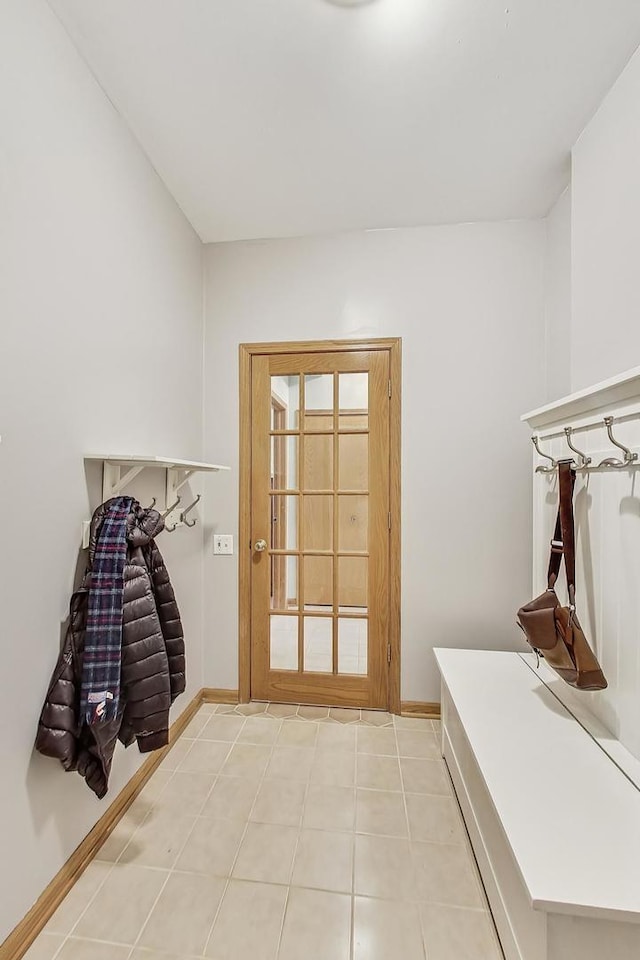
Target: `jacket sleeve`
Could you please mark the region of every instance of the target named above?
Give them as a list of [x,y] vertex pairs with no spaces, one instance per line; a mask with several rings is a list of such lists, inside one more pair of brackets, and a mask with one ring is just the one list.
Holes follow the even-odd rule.
[[127,746],[136,737],[141,752],[148,752],[164,746],[168,743],[169,711],[171,700],[168,659],[148,570],[143,557],[139,553],[125,565],[122,649],[121,696],[124,703],[124,714],[118,738]]
[[54,670],[39,720],[35,746],[39,753],[59,760],[67,771],[75,770],[78,762],[78,739],[79,733],[78,712],[80,689],[81,665],[78,661],[77,647],[75,639],[86,619],[86,605],[87,593],[84,588],[73,594],[70,607],[70,619],[63,647]]
[[149,548],[148,561],[154,595],[169,662],[171,697],[172,704],[178,695],[184,692],[186,685],[185,649],[183,629],[175,595],[165,563],[155,541],[151,541]]

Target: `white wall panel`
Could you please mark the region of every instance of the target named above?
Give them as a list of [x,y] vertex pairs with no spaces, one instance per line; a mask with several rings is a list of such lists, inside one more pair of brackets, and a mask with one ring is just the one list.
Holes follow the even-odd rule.
[[[82,454],[103,450],[200,458],[202,440],[201,315],[201,247],[197,238],[86,67],[44,0],[2,0],[0,42],[0,456],[1,547],[0,552],[0,605],[2,612],[2,689],[0,695],[0,861],[4,879],[0,901],[0,943],[22,917],[143,760],[136,748],[116,754],[109,798],[99,804],[77,774],[66,775],[57,762],[32,753],[37,722],[58,651],[78,557],[81,522],[102,497],[98,470],[85,468]],[[175,707],[179,712],[202,683],[202,592],[201,527],[162,536],[160,543],[173,578],[187,634],[189,688]],[[142,497],[162,496],[160,471],[131,488]]]

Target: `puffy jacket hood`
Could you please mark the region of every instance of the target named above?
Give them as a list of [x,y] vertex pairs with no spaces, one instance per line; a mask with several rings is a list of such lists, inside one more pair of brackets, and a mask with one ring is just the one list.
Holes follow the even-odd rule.
[[145,546],[160,533],[164,530],[165,525],[164,520],[157,510],[142,507],[136,502],[133,506],[133,510],[127,520],[127,538],[129,543],[134,546]]
[[[127,519],[127,541],[133,547],[144,547],[164,529],[164,520],[157,510],[142,507],[138,501],[133,501],[132,510]],[[94,513],[91,522],[89,550],[90,554],[90,563],[93,563],[99,533],[106,514],[114,498],[100,505]]]

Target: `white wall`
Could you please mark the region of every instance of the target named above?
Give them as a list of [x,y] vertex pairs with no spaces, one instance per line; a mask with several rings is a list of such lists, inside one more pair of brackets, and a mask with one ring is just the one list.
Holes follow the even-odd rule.
[[[83,452],[124,451],[200,457],[202,442],[201,403],[201,244],[83,64],[44,0],[0,0],[0,436],[2,675],[0,702],[0,859],[4,880],[0,902],[0,943],[19,920],[109,804],[97,801],[77,774],[65,775],[57,762],[32,754],[38,716],[57,654],[78,555],[80,524],[101,495],[93,471],[85,478]],[[161,537],[187,629],[189,690],[176,709],[180,710],[201,684],[201,533],[198,528]],[[134,748],[116,755],[109,798],[114,797],[143,759]],[[150,486],[132,488],[147,496]]]
[[552,401],[567,394],[571,387],[571,312],[572,308],[571,285],[571,187],[567,187],[545,220],[547,234],[545,276],[545,339],[546,401]]
[[[515,623],[515,609],[529,596],[531,579],[531,464],[527,429],[517,422],[521,411],[544,400],[544,291],[545,224],[516,222],[368,232],[327,238],[211,245],[206,248],[205,455],[233,466],[230,474],[208,480],[207,531],[237,533],[238,487],[238,343],[245,341],[403,336],[403,643],[402,695],[404,699],[439,700],[438,673],[430,650],[436,645],[506,647],[520,643]],[[205,682],[214,687],[237,687],[237,560],[214,557],[207,537],[205,567]]]
[[637,51],[576,144],[573,153],[572,284],[573,288],[572,357],[572,389],[576,390],[609,377],[637,364],[640,356],[640,274],[638,267],[640,249],[640,55]]
[[[567,299],[570,303],[570,381],[563,390],[550,390],[550,399],[590,387],[640,363],[640,55],[636,52],[573,147],[571,195],[562,197],[548,218],[547,316],[553,330],[563,338]],[[637,478],[632,471],[608,472],[578,478],[575,500],[578,535],[577,562],[578,609],[584,628],[600,659],[609,683],[608,690],[588,696],[589,705],[633,755],[640,758],[638,624],[638,525],[640,506],[636,492]],[[623,443],[637,450],[640,439],[637,418],[640,408],[637,391],[623,400],[612,391],[596,394],[587,413],[576,412],[570,401],[539,419],[535,428],[550,436],[543,447],[557,457],[568,453],[562,427],[570,423],[578,430],[574,442],[592,456],[594,463],[616,453],[598,420],[609,413],[623,420],[615,428]],[[534,538],[534,581],[538,592],[546,575],[549,537],[558,496],[551,477],[538,475],[535,482]],[[549,349],[548,375],[553,381],[553,355]]]

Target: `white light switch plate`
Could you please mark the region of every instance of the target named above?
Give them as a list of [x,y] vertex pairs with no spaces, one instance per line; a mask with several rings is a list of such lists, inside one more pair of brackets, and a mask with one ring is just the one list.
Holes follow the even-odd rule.
[[233,555],[233,535],[214,535],[214,555]]

